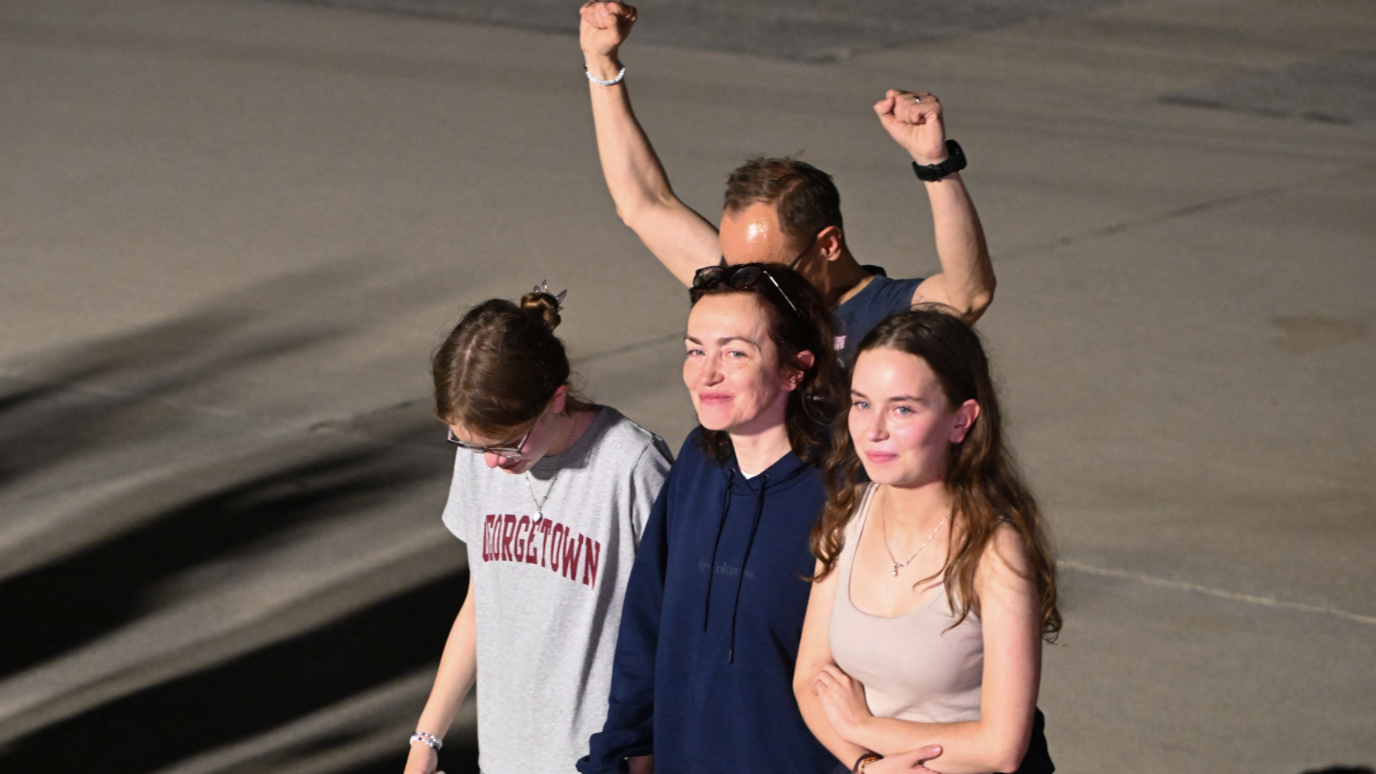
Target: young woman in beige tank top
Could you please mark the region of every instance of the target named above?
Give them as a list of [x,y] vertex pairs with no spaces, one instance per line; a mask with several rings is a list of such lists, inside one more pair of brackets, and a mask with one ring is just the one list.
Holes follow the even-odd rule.
[[998,404],[979,337],[963,322],[938,310],[913,310],[882,322],[862,341],[853,374],[850,410],[834,429],[835,447],[828,463],[829,502],[811,538],[818,562],[793,683],[802,715],[817,738],[845,764],[872,774],[901,771],[1046,773],[1052,770],[1036,705],[1043,640],[1052,641],[1059,630],[1054,565],[1034,499],[1016,474],[1002,443]]

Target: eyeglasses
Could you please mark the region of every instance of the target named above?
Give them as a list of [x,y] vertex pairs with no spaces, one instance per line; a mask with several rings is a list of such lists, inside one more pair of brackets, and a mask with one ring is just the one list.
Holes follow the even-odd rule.
[[820,235],[820,234],[813,236],[809,242],[800,253],[799,253],[787,264],[789,269],[796,269],[797,265],[801,260],[813,247],[816,243]]
[[750,290],[756,287],[762,278],[767,278],[783,299],[800,319],[806,319],[798,308],[767,269],[756,265],[719,265],[704,267],[695,272],[692,288],[696,291],[703,291],[718,285],[724,284],[736,290]]
[[536,424],[532,424],[514,448],[498,446],[481,446],[468,443],[457,438],[454,434],[452,428],[448,432],[447,440],[451,443],[462,449],[482,454],[491,453],[503,458],[518,459],[523,457],[523,448]]

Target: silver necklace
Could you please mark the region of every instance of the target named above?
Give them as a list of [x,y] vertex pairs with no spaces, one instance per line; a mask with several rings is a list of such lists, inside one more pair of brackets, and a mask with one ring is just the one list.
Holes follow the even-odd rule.
[[560,471],[556,471],[555,475],[551,478],[549,487],[546,492],[544,498],[537,498],[533,489],[532,478],[528,470],[525,475],[526,482],[533,502],[535,503],[537,520],[543,518],[543,507],[549,498]]
[[[537,498],[534,491],[530,471],[525,472],[525,478],[532,500],[535,504],[536,515],[537,519],[543,519],[543,507],[551,494],[558,475],[563,469],[556,470],[555,475],[551,477],[550,484],[545,494],[544,498]],[[570,446],[571,448],[576,430],[577,419],[575,419],[569,437]]]
[[[888,542],[887,531],[887,521],[884,511],[881,507],[880,515],[881,525],[885,547],[893,564],[891,575],[897,577],[900,569],[906,567],[924,550],[947,520],[947,517],[943,517],[926,541],[919,548],[908,560],[900,563],[894,556]],[[887,504],[887,495],[883,503]]]

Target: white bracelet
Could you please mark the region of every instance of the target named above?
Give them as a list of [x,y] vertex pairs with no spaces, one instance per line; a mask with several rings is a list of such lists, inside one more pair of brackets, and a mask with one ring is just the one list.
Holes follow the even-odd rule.
[[598,79],[591,73],[585,64],[585,74],[590,82],[606,87],[620,83],[624,78],[626,71],[626,66],[618,61],[620,66],[620,70],[614,79],[606,80]]
[[412,745],[418,741],[422,742],[437,752],[440,751],[443,745],[441,741],[435,736],[425,732],[417,731],[410,736],[410,743]]

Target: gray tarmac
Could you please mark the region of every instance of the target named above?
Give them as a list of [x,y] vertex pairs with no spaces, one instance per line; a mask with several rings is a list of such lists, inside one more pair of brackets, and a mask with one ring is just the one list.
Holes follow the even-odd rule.
[[[0,629],[0,772],[88,771],[220,774],[396,771],[466,580],[462,550],[438,522],[452,454],[429,413],[427,355],[467,306],[493,296],[514,297],[543,279],[569,291],[563,334],[587,392],[678,444],[694,422],[678,373],[686,294],[617,220],[599,172],[569,3],[440,4],[428,12],[243,0],[10,0],[0,13]],[[1001,284],[980,328],[993,351],[1019,455],[1045,505],[1060,555],[1066,629],[1046,654],[1040,701],[1058,770],[1299,772],[1376,763],[1376,347],[1376,67],[1376,15],[1368,3],[1209,0],[932,4],[931,22],[908,3],[703,4],[665,3],[647,4],[624,58],[637,110],[683,199],[714,218],[725,173],[751,154],[798,154],[836,176],[853,252],[900,275],[936,270],[926,198],[869,108],[888,86],[936,92],[972,164],[965,175],[985,223]],[[445,751],[448,772],[474,770],[471,703]]]

